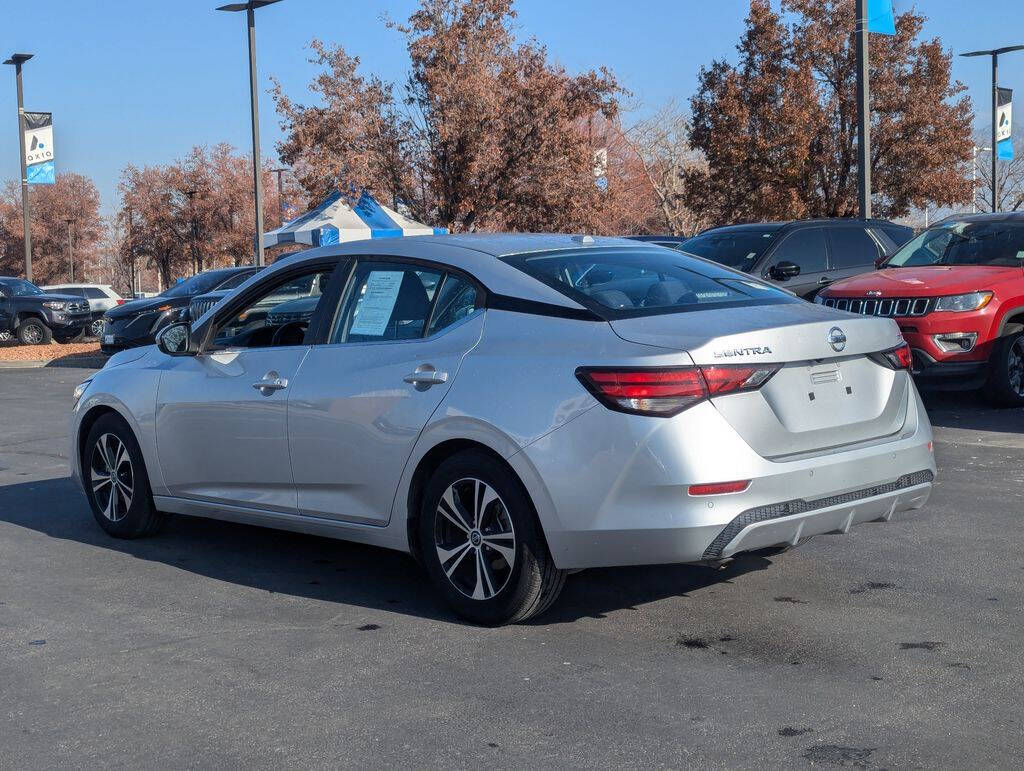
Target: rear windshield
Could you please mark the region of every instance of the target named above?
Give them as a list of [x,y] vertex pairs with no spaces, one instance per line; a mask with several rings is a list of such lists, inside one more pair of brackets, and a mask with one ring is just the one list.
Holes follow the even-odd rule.
[[983,265],[1009,267],[1021,267],[1024,263],[1024,222],[983,221],[979,222],[949,221],[927,230],[906,244],[885,264],[886,268],[911,267],[933,265]]
[[615,318],[672,313],[709,308],[800,302],[797,298],[760,281],[684,254],[661,249],[622,250],[609,248],[510,256],[503,260],[593,311],[603,318]]
[[746,228],[741,230],[725,231],[714,231],[701,234],[685,241],[677,247],[681,250],[738,270],[749,271],[771,243],[778,230],[774,229],[762,229]]

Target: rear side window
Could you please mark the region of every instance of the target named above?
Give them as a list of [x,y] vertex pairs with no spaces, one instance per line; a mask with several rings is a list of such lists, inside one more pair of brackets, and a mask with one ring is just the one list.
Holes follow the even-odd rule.
[[361,263],[357,268],[345,308],[331,337],[331,343],[390,341],[422,338],[442,276],[440,272],[417,266],[383,263]]
[[822,228],[809,228],[796,231],[786,237],[772,257],[772,264],[777,265],[783,262],[790,262],[799,266],[801,275],[812,273],[822,272],[826,270],[826,250],[824,234]]
[[661,249],[623,250],[613,248],[510,256],[501,259],[553,288],[605,318],[619,318],[730,306],[796,302],[795,298],[760,281],[684,254]]
[[874,262],[881,255],[877,244],[864,229],[857,227],[828,228],[831,251],[831,268],[836,269],[863,267],[870,270]]
[[83,289],[86,298],[91,299],[110,299],[104,291],[97,287],[87,287]]
[[428,330],[428,335],[433,334],[459,321],[472,313],[476,306],[477,300],[477,290],[469,281],[450,274],[445,277],[438,294]]

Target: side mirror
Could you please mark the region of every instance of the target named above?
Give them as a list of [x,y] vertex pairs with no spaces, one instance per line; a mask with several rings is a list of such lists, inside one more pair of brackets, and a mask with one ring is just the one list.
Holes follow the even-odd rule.
[[769,273],[770,277],[780,281],[784,281],[797,276],[800,272],[800,267],[793,262],[783,260],[771,267]]
[[197,354],[192,343],[191,325],[187,323],[181,322],[168,325],[157,333],[156,342],[160,351],[171,356],[189,356]]

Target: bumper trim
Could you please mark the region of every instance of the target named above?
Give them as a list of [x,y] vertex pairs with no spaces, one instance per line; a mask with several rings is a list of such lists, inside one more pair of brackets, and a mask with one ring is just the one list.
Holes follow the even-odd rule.
[[703,559],[708,560],[720,559],[725,549],[744,528],[756,523],[841,505],[876,496],[883,495],[919,485],[933,482],[934,473],[928,469],[904,475],[891,482],[809,501],[801,499],[755,507],[742,512],[729,522],[707,547],[703,554]]

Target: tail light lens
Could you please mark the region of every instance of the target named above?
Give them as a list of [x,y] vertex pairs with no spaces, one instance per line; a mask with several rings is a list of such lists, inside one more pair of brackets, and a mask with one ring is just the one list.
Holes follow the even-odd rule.
[[700,496],[730,494],[745,491],[749,486],[751,480],[743,480],[730,482],[690,485],[687,493],[691,496]]
[[644,368],[579,368],[576,372],[577,379],[603,404],[613,410],[634,414],[668,417],[675,415],[701,401],[716,396],[757,389],[763,385],[780,369],[780,365],[760,365],[756,366],[723,366]]
[[878,362],[893,369],[900,370],[911,370],[913,365],[913,356],[909,344],[905,343],[894,348],[871,355]]
[[125,304],[126,300],[123,298],[118,298],[115,303],[119,306]]

